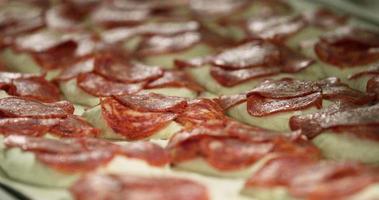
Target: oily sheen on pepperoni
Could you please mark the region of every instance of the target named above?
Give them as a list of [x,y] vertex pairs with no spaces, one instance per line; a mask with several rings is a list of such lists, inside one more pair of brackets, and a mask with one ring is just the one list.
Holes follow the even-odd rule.
[[8,94],[16,96],[20,96],[34,99],[45,102],[53,102],[59,100],[59,91],[57,87],[53,84],[47,81],[44,77],[40,76],[26,74],[7,72],[0,72],[0,88],[7,91]]
[[315,46],[315,51],[321,61],[331,64],[340,68],[346,68],[358,66],[365,65],[379,61],[379,54],[377,50],[379,46],[379,35],[375,33],[354,28],[349,27],[345,27],[336,30],[336,31],[320,38],[320,39]]
[[246,26],[248,32],[252,37],[272,40],[281,41],[298,32],[307,24],[301,16],[294,16],[286,15],[280,16],[274,15],[269,17],[265,16],[260,18],[254,17],[248,21]]
[[144,38],[137,48],[137,52],[138,56],[145,56],[161,54],[168,53],[174,53],[180,51],[186,50],[201,42],[201,34],[197,32],[186,32],[180,34],[168,36],[157,35],[146,37]]
[[276,65],[280,63],[280,52],[276,46],[270,43],[259,40],[257,41],[253,41],[234,48],[233,49],[229,49],[217,55],[212,59],[212,63],[217,66],[228,69],[240,69],[252,67],[263,66]]
[[206,187],[195,182],[181,178],[165,177],[149,177],[130,175],[120,175],[110,174],[106,175],[96,174],[85,176],[74,184],[70,189],[71,192],[75,200],[115,200],[119,199],[128,200],[203,200],[209,200],[209,196]]
[[203,123],[209,121],[225,120],[226,119],[226,115],[224,114],[223,110],[217,102],[213,100],[209,99],[198,99],[188,102],[188,106],[186,108],[183,112],[179,114],[176,120],[180,123],[185,126],[192,126]]
[[306,155],[312,157],[319,157],[319,152],[315,147],[305,140],[299,139],[292,140],[291,137],[281,135],[262,129],[245,125],[231,121],[224,122],[219,121],[215,123],[207,123],[190,129],[184,130],[176,134],[169,142],[168,149],[171,155],[172,162],[176,164],[200,157],[207,161],[211,165],[216,168],[222,170],[235,170],[242,169],[251,165],[263,157],[273,153],[288,153]]
[[99,135],[99,130],[93,127],[87,122],[80,118],[75,116],[71,116],[62,119],[60,118],[40,119],[23,117],[21,118],[6,118],[0,119],[0,133],[4,135],[12,135],[16,134],[19,135],[38,136],[42,136],[48,133],[53,134],[60,137],[84,137],[82,136],[93,137]]
[[177,114],[172,113],[152,112],[140,112],[129,107],[123,105],[116,100],[112,98],[106,98],[101,101],[102,114],[107,123],[115,132],[129,140],[136,140],[146,138],[152,135],[166,126],[173,120],[176,118]]
[[0,99],[0,117],[21,117],[44,118],[63,118],[73,113],[74,109],[73,105],[66,101],[57,102],[53,103],[43,103],[33,100],[25,98],[17,97],[9,97]]
[[312,114],[296,116],[291,117],[289,122],[292,130],[296,130],[300,129],[302,133],[311,138],[315,137],[324,130],[332,129],[334,128],[343,129],[349,132],[349,127],[360,126],[379,127],[379,118],[377,117],[379,114],[379,104],[361,107],[353,107],[345,106],[338,105],[330,106],[318,112]]
[[164,72],[159,67],[153,66],[147,66],[140,63],[127,63],[116,58],[107,55],[98,57],[95,61],[95,67],[94,72],[100,74],[108,79],[123,82],[129,83],[145,81],[149,80],[153,80],[162,76]]
[[340,200],[345,199],[358,192],[377,181],[379,180],[376,172],[368,167],[354,163],[342,163],[319,161],[304,156],[290,155],[284,155],[269,161],[260,169],[250,177],[245,186],[246,189],[257,187],[274,187],[276,186],[285,187],[291,195],[296,198],[307,199],[333,199]]
[[205,90],[199,85],[190,77],[184,72],[182,71],[172,70],[170,71],[165,71],[162,77],[159,78],[147,84],[146,88],[154,88],[175,87],[185,87],[192,90],[197,91],[199,92]]
[[77,77],[77,83],[80,88],[92,95],[102,97],[115,95],[119,95],[132,94],[142,90],[143,86],[144,86],[144,82],[140,83],[122,83],[108,80],[101,76],[94,73],[85,73],[83,74],[79,74]]
[[116,99],[122,104],[135,110],[143,112],[168,112],[179,113],[183,112],[187,105],[187,101],[185,98],[172,96],[166,96],[154,93],[143,93],[139,94],[118,96],[113,97]]
[[[162,148],[157,145],[147,142],[143,142],[129,146],[121,146],[105,141],[93,138],[85,138],[87,137],[68,139],[64,139],[58,140],[35,137],[15,135],[5,136],[4,143],[7,148],[16,147],[20,148],[25,151],[31,152],[35,154],[38,160],[51,167],[64,172],[89,172],[107,164],[117,155],[135,158],[144,160],[156,166],[164,166],[167,162],[167,154]],[[150,154],[156,156],[155,158],[151,158]]]

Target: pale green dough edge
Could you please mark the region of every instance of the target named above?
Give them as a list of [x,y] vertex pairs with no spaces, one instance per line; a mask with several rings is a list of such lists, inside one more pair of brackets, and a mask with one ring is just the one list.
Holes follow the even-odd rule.
[[313,143],[320,149],[322,153],[326,158],[334,160],[346,161],[358,161],[364,163],[370,164],[379,165],[379,142],[374,141],[353,136],[353,135],[338,134],[329,132],[326,132],[319,135],[313,139]]
[[[125,138],[121,135],[114,132],[113,129],[108,126],[106,121],[105,120],[102,115],[102,110],[100,105],[98,105],[84,112],[82,116],[91,124],[95,127],[100,129],[101,131],[101,137],[103,138],[117,140],[125,140]],[[145,139],[169,139],[173,135],[182,129],[181,125],[175,122],[172,122],[164,128],[159,131],[148,138]]]
[[263,81],[268,79],[272,79],[276,80],[284,78],[293,78],[303,80],[315,80],[325,77],[321,70],[318,64],[315,64],[305,69],[298,73],[292,74],[287,74],[283,73],[278,75],[262,77],[263,78],[257,78],[237,85],[232,87],[225,87],[220,84],[211,76],[210,71],[210,66],[187,68],[186,71],[196,82],[205,88],[209,91],[215,94],[222,95],[227,95],[243,93],[252,89],[258,85]]
[[29,152],[25,152],[18,148],[11,148],[7,149],[4,147],[3,138],[4,137],[0,136],[0,167],[6,174],[9,178],[25,183],[46,187],[67,187],[74,183],[81,175],[78,173],[69,174],[67,173],[62,173],[49,167],[37,160],[34,154]]
[[211,54],[213,51],[210,47],[204,44],[200,43],[201,44],[197,44],[189,49],[183,51],[179,51],[176,53],[167,53],[156,55],[152,55],[144,57],[141,61],[146,64],[148,65],[155,66],[159,66],[165,69],[170,69],[174,68],[174,60],[176,59],[180,60],[184,60],[203,56]]
[[[244,123],[268,129],[277,131],[284,132],[290,131],[289,120],[292,116],[297,115],[303,115],[319,111],[317,108],[313,107],[302,110],[286,112],[281,112],[261,117],[255,117],[250,115],[247,110],[247,103],[245,102],[232,107],[227,110],[227,114],[233,118]],[[326,107],[332,104],[332,102],[325,100],[323,102],[323,106]]]

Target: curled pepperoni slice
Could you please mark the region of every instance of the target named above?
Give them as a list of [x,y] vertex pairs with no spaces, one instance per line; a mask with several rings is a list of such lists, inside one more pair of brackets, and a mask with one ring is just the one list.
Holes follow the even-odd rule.
[[147,162],[151,165],[156,166],[163,166],[169,163],[169,157],[167,152],[161,147],[156,144],[148,142],[134,142],[132,143],[131,143],[126,146],[121,147],[120,152],[128,157],[132,158],[136,158],[144,160]]
[[253,79],[277,74],[281,72],[281,69],[277,67],[254,67],[246,69],[232,70],[227,70],[217,67],[212,67],[211,66],[210,73],[215,80],[222,85],[227,87],[231,87],[247,81]]
[[350,127],[359,126],[367,126],[369,127],[374,126],[378,126],[379,122],[378,118],[379,110],[379,104],[375,105],[362,107],[354,107],[339,105],[331,106],[318,112],[311,114],[298,116],[294,116],[290,118],[290,126],[292,130],[296,130],[300,129],[304,134],[310,138],[312,138],[316,136],[324,130],[336,128],[343,128],[345,127],[348,132]]
[[80,25],[81,16],[77,15],[75,15],[71,7],[63,4],[60,5],[51,7],[47,10],[45,14],[45,19],[47,27],[54,29],[66,31],[69,31],[77,29],[81,26]]
[[126,63],[111,57],[112,56],[104,56],[98,57],[95,61],[95,72],[109,79],[128,83],[145,81],[148,80],[153,80],[162,76],[164,71],[158,67],[152,66],[148,66],[138,63]]
[[263,82],[255,88],[248,93],[248,95],[254,94],[258,94],[261,96],[271,98],[285,98],[298,97],[303,96],[321,91],[321,89],[317,84],[317,83],[310,81],[297,80],[287,79],[284,79],[280,80],[268,80]]
[[13,80],[12,83],[15,87],[15,91],[9,92],[13,95],[31,98],[34,99],[45,102],[53,102],[58,101],[60,97],[60,93],[57,87],[53,84],[49,82],[45,79],[41,77],[35,77],[31,78],[21,78]]
[[99,75],[92,73],[85,73],[83,74],[79,74],[77,78],[77,83],[80,88],[92,95],[96,96],[105,97],[103,96],[122,95],[136,93],[142,89],[145,83],[144,82],[140,83],[122,83],[108,80]]
[[43,103],[36,101],[28,99],[17,97],[9,97],[0,99],[0,112],[2,117],[21,117],[44,118],[63,118],[72,113],[74,109],[71,103],[65,101],[53,103]]
[[187,126],[191,126],[209,121],[220,120],[225,120],[226,118],[222,108],[220,106],[216,101],[208,99],[198,99],[189,102],[188,105],[184,111],[180,114],[179,115],[176,120],[183,125]]
[[[206,123],[191,129],[184,130],[176,134],[170,141],[168,145],[168,149],[171,155],[172,162],[175,164],[200,157],[204,159],[215,168],[222,170],[233,170],[245,168],[263,157],[273,153],[288,153],[305,155],[318,158],[320,154],[318,150],[312,145],[304,140],[300,139],[297,141],[290,139],[290,137],[276,134],[263,129],[248,126],[230,121],[219,123]],[[221,159],[220,155],[223,155]]]
[[325,36],[321,38],[315,46],[315,51],[319,58],[321,60],[325,62],[336,66],[341,68],[345,68],[358,66],[365,65],[375,62],[379,60],[379,54],[377,50],[379,46],[379,38],[378,34],[371,32],[353,28],[349,27],[345,27],[336,30],[336,31]]
[[289,15],[280,16],[274,15],[269,17],[253,18],[247,22],[247,29],[250,35],[254,37],[273,40],[281,41],[298,32],[307,24],[302,17],[298,16],[287,16]]
[[162,77],[159,78],[147,84],[146,88],[154,88],[175,87],[185,87],[195,91],[203,91],[203,88],[200,86],[190,77],[184,72],[182,71],[177,71],[171,70],[173,71],[165,71]]
[[253,116],[259,117],[268,115],[280,112],[293,111],[308,108],[312,106],[316,106],[317,108],[321,108],[322,104],[322,96],[320,92],[314,93],[304,96],[296,97],[288,99],[279,99],[262,97],[262,96],[254,94],[249,96],[247,99],[247,109],[249,114]]
[[0,133],[4,135],[14,135],[16,134],[34,136],[39,136],[43,135],[49,131],[51,127],[56,125],[59,123],[57,119],[44,119],[24,118],[2,118],[4,119],[0,119]]
[[374,66],[369,66],[368,69],[354,74],[350,76],[349,75],[349,79],[354,79],[359,78],[366,75],[379,75],[379,65],[372,65]]
[[107,122],[108,126],[109,126],[117,133],[129,140],[134,140],[146,138],[152,135],[166,126],[173,120],[174,120],[177,115],[173,113],[146,112],[140,112],[133,109],[125,106],[121,104],[116,100],[112,98],[106,98],[101,101],[102,113],[103,116]]
[[72,116],[68,116],[68,117],[63,119],[59,119],[57,125],[51,127],[50,132],[58,136],[63,137],[80,137],[89,136],[91,137],[98,136],[100,132],[99,130],[93,127],[87,122],[81,118],[73,115]]
[[113,97],[118,100],[122,104],[135,110],[143,112],[166,112],[181,113],[186,108],[187,104],[187,100],[184,98],[172,96],[166,96],[154,93],[144,93],[140,94],[129,95],[117,96]]
[[220,96],[217,100],[221,107],[225,110],[226,110],[234,106],[246,101],[247,97],[246,98],[246,94],[235,94],[237,95],[225,96]]
[[276,65],[280,63],[280,52],[276,46],[270,43],[262,41],[254,41],[242,45],[232,49],[227,50],[219,54],[213,58],[213,64],[217,66],[229,69],[239,69],[259,66],[266,65]]
[[378,177],[376,171],[362,165],[354,163],[318,163],[303,169],[291,180],[289,190],[294,196],[312,199],[344,199],[358,192],[377,181]]
[[141,56],[154,55],[158,54],[171,53],[186,50],[197,44],[201,41],[201,37],[200,33],[196,32],[187,32],[185,33],[179,34],[171,36],[162,36],[158,35],[147,37],[141,42],[137,48],[138,55]]
[[56,80],[63,81],[68,80],[77,76],[82,73],[85,73],[92,72],[94,68],[94,59],[91,55],[90,57],[86,57],[82,59],[80,59],[68,67],[64,68],[57,78],[56,79]]
[[119,198],[126,200],[140,200],[144,199],[155,200],[209,200],[209,196],[206,187],[190,180],[176,178],[160,177],[148,177],[129,175],[105,175],[95,174],[97,175],[86,176],[75,183],[70,189],[71,192],[76,200],[100,200],[104,199],[115,200]]

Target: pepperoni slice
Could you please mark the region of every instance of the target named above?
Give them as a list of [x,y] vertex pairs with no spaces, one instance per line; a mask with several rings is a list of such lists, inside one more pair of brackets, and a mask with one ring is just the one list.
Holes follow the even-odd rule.
[[144,56],[160,54],[169,53],[174,53],[174,52],[186,50],[201,42],[201,37],[200,33],[196,32],[188,32],[184,33],[171,36],[166,36],[156,35],[148,37],[147,37],[138,45],[137,50],[139,56]]
[[72,113],[74,109],[71,103],[65,101],[54,103],[43,103],[36,101],[28,99],[17,97],[9,97],[0,99],[0,112],[2,117],[21,117],[44,118],[63,118]]
[[75,77],[82,73],[85,73],[92,72],[94,68],[94,59],[91,55],[90,57],[86,57],[82,59],[80,59],[68,67],[64,68],[57,78],[55,79],[61,81],[65,81]]
[[367,83],[367,92],[372,93],[370,94],[375,94],[376,96],[376,100],[379,100],[379,76],[374,76],[374,77],[370,79]]
[[208,99],[195,99],[197,100],[190,101],[188,104],[187,108],[180,114],[179,115],[176,120],[180,123],[185,126],[191,126],[205,122],[210,121],[225,120],[226,118],[222,108],[220,106],[216,101]]
[[333,28],[346,24],[348,17],[343,15],[338,15],[335,13],[329,10],[325,9],[321,8],[323,9],[318,9],[314,11],[308,11],[303,13],[304,18],[308,24],[324,28]]
[[184,130],[176,134],[169,142],[168,149],[171,155],[172,162],[176,164],[199,157],[203,158],[214,167],[221,170],[235,170],[247,167],[254,163],[263,157],[273,153],[291,153],[319,157],[319,151],[308,142],[303,140],[295,141],[286,136],[276,134],[263,129],[248,126],[230,121],[221,123],[206,123],[191,129]]
[[217,66],[229,69],[239,69],[260,66],[268,66],[275,65],[279,64],[280,60],[280,52],[276,46],[270,43],[258,40],[260,41],[255,41],[247,43],[232,49],[227,50],[219,54],[213,58],[213,64]]
[[272,40],[281,41],[298,32],[305,27],[306,23],[302,17],[298,16],[292,16],[286,15],[282,16],[272,15],[274,16],[267,17],[267,16],[259,18],[253,18],[247,22],[247,29],[250,35],[257,38],[268,39]]
[[141,90],[143,87],[145,83],[144,82],[140,83],[121,83],[113,81],[110,81],[106,79],[99,75],[92,73],[86,73],[82,74],[79,74],[77,78],[77,83],[80,88],[92,95],[102,97],[115,95],[119,95],[132,94],[137,92]]
[[318,92],[321,92],[321,88],[317,85],[317,83],[310,81],[297,80],[287,79],[283,79],[281,80],[268,80],[263,82],[255,88],[248,93],[248,96],[254,94],[258,94],[263,97],[274,98],[286,98],[299,97],[307,95]]
[[211,76],[219,83],[224,86],[228,87],[232,87],[249,80],[262,77],[269,76],[277,74],[281,72],[281,69],[277,67],[254,67],[246,69],[232,70],[227,70],[217,67],[211,67],[210,72]]
[[304,169],[295,176],[291,182],[289,192],[298,197],[303,197],[306,199],[344,199],[362,190],[373,183],[378,181],[378,177],[376,171],[362,165],[354,163],[320,163]]
[[109,79],[128,83],[145,81],[148,80],[153,80],[162,76],[164,71],[158,67],[152,66],[148,66],[138,63],[126,63],[111,57],[112,56],[104,56],[98,57],[95,61],[95,72]]
[[62,119],[59,119],[59,120],[58,124],[52,127],[51,126],[50,132],[58,136],[63,137],[81,137],[88,136],[92,137],[97,136],[101,133],[100,132],[99,130],[93,127],[87,122],[81,118],[73,115],[71,115],[66,118]]
[[45,134],[49,131],[51,127],[56,125],[60,122],[56,119],[45,119],[23,118],[2,118],[4,119],[0,119],[0,133],[4,135],[15,135],[17,134],[22,135],[37,136],[41,136]]
[[379,61],[379,54],[376,50],[379,46],[379,36],[375,33],[359,29],[349,27],[345,27],[336,30],[336,31],[323,37],[319,40],[315,46],[315,51],[319,58],[321,60],[325,62],[336,66],[341,68],[345,68],[358,66],[365,65]]
[[71,192],[76,200],[100,200],[104,199],[115,200],[119,198],[126,200],[140,200],[144,199],[155,200],[210,200],[206,187],[190,180],[176,178],[156,177],[146,177],[130,175],[100,175],[96,175],[86,176],[75,183],[70,189]]
[[[154,144],[146,142],[136,143],[129,146],[121,146],[93,138],[82,137],[84,138],[63,139],[59,140],[16,135],[5,136],[4,143],[6,147],[17,147],[27,151],[35,153],[38,160],[51,167],[64,172],[88,172],[96,169],[101,166],[105,165],[111,161],[113,157],[118,155],[146,160],[149,163],[151,163],[156,166],[162,166],[168,162],[167,155],[162,148]],[[151,155],[157,156],[152,159]]]
[[117,96],[113,97],[118,100],[122,104],[128,107],[138,111],[145,112],[168,112],[179,113],[183,112],[187,105],[187,101],[185,98],[172,96],[166,96],[154,93],[144,93],[140,94],[129,95]]
[[204,17],[208,16],[212,16],[216,17],[221,16],[228,15],[243,8],[243,6],[246,6],[247,1],[241,0],[234,1],[232,0],[225,0],[219,1],[211,0],[213,1],[207,0],[195,0],[190,2],[190,7],[197,14],[201,16],[201,15],[205,15]]
[[149,142],[132,142],[134,143],[129,143],[128,145],[121,148],[120,150],[122,154],[127,156],[128,157],[132,158],[136,158],[144,160],[150,164],[150,165],[157,166],[163,166],[169,163],[169,157],[167,152],[161,147],[156,144]]
[[105,119],[110,127],[117,133],[129,140],[134,140],[146,138],[152,135],[166,126],[173,120],[174,120],[177,115],[173,113],[144,112],[140,112],[132,109],[121,104],[116,100],[112,98],[106,98],[101,101],[102,114]]
[[350,76],[349,75],[349,79],[354,79],[359,78],[366,75],[379,75],[379,65],[372,65],[374,66],[369,66],[369,68],[368,69],[354,74]]
[[363,165],[352,163],[318,162],[315,160],[304,156],[284,155],[269,161],[251,177],[250,177],[245,186],[245,188],[260,186],[258,187],[271,187],[276,186],[285,187],[293,197],[304,199],[345,199],[350,197],[378,180],[377,172]]
[[296,97],[288,99],[279,99],[262,97],[262,96],[254,94],[249,96],[247,99],[247,109],[250,115],[258,117],[265,116],[276,113],[280,112],[293,111],[308,108],[315,105],[318,109],[322,107],[322,97],[321,93],[314,93],[304,96]]
[[135,25],[141,23],[145,21],[151,17],[150,12],[149,10],[145,9],[138,9],[128,10],[115,7],[110,5],[104,4],[102,4],[96,9],[91,13],[90,18],[95,24],[102,25],[102,26],[110,28],[118,26],[126,26]]
[[64,4],[60,4],[62,5],[54,6],[52,7],[47,10],[45,14],[45,19],[47,27],[58,30],[71,31],[79,28],[80,24],[81,17],[77,15],[76,16],[71,8],[71,7]]
[[379,110],[379,104],[376,105],[361,107],[340,106],[340,105],[331,106],[318,112],[311,114],[298,116],[294,116],[290,118],[290,126],[292,130],[296,130],[300,129],[307,137],[312,138],[316,136],[324,130],[335,128],[341,128],[345,127],[348,132],[350,127],[359,126],[378,126],[379,122],[378,118]]
[[222,108],[225,110],[226,110],[232,107],[241,103],[245,102],[247,98],[246,95],[247,94],[235,94],[237,95],[224,96],[224,95],[219,97],[217,100]]
[[204,90],[201,86],[196,83],[192,78],[188,76],[185,72],[181,71],[171,70],[173,71],[165,71],[162,77],[159,78],[147,84],[146,88],[154,88],[175,87],[186,87],[192,90],[200,92]]
[[211,64],[212,60],[213,60],[213,56],[206,56],[204,57],[200,57],[194,58],[187,60],[175,59],[174,62],[175,66],[180,69],[183,69],[189,67],[201,67],[207,64]]

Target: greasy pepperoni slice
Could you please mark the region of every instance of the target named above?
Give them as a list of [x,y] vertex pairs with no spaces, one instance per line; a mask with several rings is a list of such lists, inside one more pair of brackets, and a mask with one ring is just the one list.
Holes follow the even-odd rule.
[[359,29],[349,27],[345,27],[336,30],[335,32],[328,34],[320,39],[315,46],[315,51],[319,58],[321,60],[325,62],[336,66],[341,68],[345,68],[358,66],[365,65],[379,61],[379,54],[377,50],[379,46],[379,38],[378,34],[371,32]]
[[379,75],[377,76],[375,76],[370,79],[367,83],[366,89],[367,87],[367,92],[372,93],[370,94],[375,94],[376,96],[376,100],[379,100]]
[[105,96],[120,95],[131,94],[135,93],[139,91],[143,88],[144,84],[144,82],[140,83],[122,83],[108,80],[99,75],[92,73],[85,73],[83,74],[79,74],[77,77],[77,83],[80,88],[92,95],[97,96],[103,97]]
[[[292,140],[290,136],[279,135],[260,128],[252,127],[231,121],[219,122],[215,123],[206,123],[191,129],[184,130],[176,134],[170,141],[167,147],[170,153],[172,161],[175,164],[200,157],[204,159],[215,168],[222,170],[234,170],[244,168],[250,165],[263,157],[273,153],[287,153],[298,154],[318,158],[320,154],[316,148],[308,142],[302,139]],[[220,155],[223,155],[221,159]]]
[[72,113],[74,109],[72,105],[65,101],[53,103],[43,103],[36,101],[28,99],[17,97],[9,97],[0,99],[0,112],[2,117],[21,117],[44,118],[63,118]]
[[365,166],[354,163],[317,163],[301,170],[290,182],[289,192],[295,196],[307,199],[344,199],[360,191],[378,180],[377,172]]
[[220,96],[217,100],[221,107],[225,110],[226,110],[245,101],[247,100],[246,94],[238,94],[234,95],[226,95]]
[[264,116],[280,112],[293,111],[308,108],[312,106],[319,108],[321,108],[322,104],[322,97],[321,93],[314,93],[304,96],[296,97],[288,99],[279,99],[262,97],[262,96],[254,94],[249,96],[247,99],[247,110],[250,115],[258,117]]
[[254,37],[258,38],[274,40],[280,41],[287,38],[292,35],[300,31],[306,24],[303,18],[299,16],[290,16],[286,15],[282,16],[272,15],[274,16],[267,17],[267,16],[259,18],[254,17],[250,20],[248,20],[247,25],[247,29],[249,34]]
[[280,157],[269,160],[264,166],[254,173],[247,181],[244,188],[255,187],[268,187],[285,186],[289,185],[293,177],[295,177],[301,169],[305,168],[317,162],[317,159],[310,157],[302,155],[294,155],[289,154],[285,155],[281,155]]
[[56,125],[60,122],[56,119],[45,119],[23,118],[2,118],[4,119],[0,119],[0,133],[4,135],[13,135],[17,134],[22,135],[36,136],[40,136],[45,134],[49,131],[51,127]]
[[154,93],[143,93],[139,94],[118,96],[113,97],[116,99],[122,104],[135,110],[143,112],[168,112],[179,113],[183,112],[187,105],[187,101],[185,98],[172,96],[166,96]]
[[174,53],[174,52],[186,50],[197,44],[201,41],[201,37],[200,33],[196,32],[188,32],[184,33],[171,36],[166,36],[156,35],[148,37],[142,40],[142,42],[138,45],[137,50],[139,56],[143,56],[160,54],[169,53]]
[[73,13],[69,6],[60,4],[62,5],[54,6],[52,7],[47,10],[45,14],[45,19],[47,27],[54,29],[66,31],[74,30],[79,28],[80,20],[81,20],[79,16],[73,14]]
[[101,104],[102,110],[102,114],[105,119],[110,127],[117,133],[129,140],[134,140],[146,138],[152,135],[166,126],[178,115],[171,113],[145,112],[140,112],[125,106],[121,104],[116,100],[112,98],[107,98],[102,100]]
[[151,16],[149,10],[145,9],[127,10],[114,7],[109,5],[103,4],[93,11],[92,12],[90,17],[92,21],[96,24],[104,26],[110,28],[118,26],[126,26],[135,25],[141,23],[146,20]]
[[171,70],[173,71],[165,71],[162,77],[159,78],[147,84],[146,88],[154,88],[175,87],[185,87],[192,90],[197,91],[203,91],[203,88],[195,82],[192,78],[188,76],[185,72],[181,71]]
[[55,125],[51,127],[50,132],[58,136],[63,137],[81,137],[86,136],[93,137],[99,135],[100,131],[97,129],[93,127],[87,122],[81,118],[73,115],[71,115],[66,118],[62,119],[59,119],[58,124]]
[[338,15],[335,13],[329,10],[325,9],[321,8],[323,9],[318,9],[314,11],[308,11],[303,13],[304,18],[308,24],[324,28],[333,28],[346,24],[348,17],[343,15]]
[[132,158],[136,158],[144,160],[147,162],[151,165],[156,166],[163,166],[169,163],[169,159],[168,154],[164,149],[156,144],[149,142],[132,142],[134,143],[130,143],[125,146],[121,147],[120,152],[128,157]]
[[281,69],[277,67],[254,67],[245,69],[233,70],[227,70],[217,67],[211,67],[210,72],[210,73],[215,80],[222,85],[228,87],[232,87],[239,84],[255,78],[257,78],[274,75],[280,73]]
[[76,200],[101,200],[106,199],[111,200],[115,200],[120,198],[124,200],[141,200],[145,199],[154,200],[209,200],[209,196],[206,187],[190,180],[176,178],[162,177],[148,177],[129,175],[112,175],[114,174],[105,175],[95,174],[97,175],[86,176],[75,183],[70,189],[71,192]]
[[286,98],[299,97],[318,92],[322,91],[321,90],[321,89],[317,84],[317,83],[310,81],[297,80],[287,79],[284,79],[280,80],[268,80],[263,82],[255,88],[251,90],[248,94],[249,95],[254,94],[258,94],[263,97],[274,98]]
[[266,65],[275,65],[279,64],[280,60],[280,52],[276,46],[270,43],[262,41],[253,41],[234,48],[233,49],[229,49],[217,55],[213,59],[213,64],[217,66],[229,69],[239,69],[259,66]]
[[375,105],[362,107],[353,107],[340,105],[330,106],[318,112],[311,114],[298,116],[294,116],[290,118],[290,126],[292,130],[296,130],[300,129],[302,133],[311,138],[315,137],[324,130],[333,128],[346,127],[348,132],[348,127],[361,126],[377,126],[379,123],[379,118],[377,117],[379,114],[379,104]]
[[222,108],[220,106],[216,101],[208,99],[195,99],[197,100],[190,101],[188,104],[187,108],[180,114],[179,115],[176,120],[183,125],[190,126],[203,123],[204,122],[216,120],[225,120],[226,118]]
[[49,82],[45,79],[41,77],[34,77],[30,78],[19,78],[12,81],[12,83],[15,87],[15,91],[13,91],[9,94],[13,95],[31,98],[34,99],[45,102],[53,102],[58,101],[60,97],[60,93],[59,90],[56,85],[53,84]]
[[80,59],[68,67],[64,68],[62,71],[56,79],[56,80],[63,81],[68,80],[77,76],[82,73],[92,72],[94,68],[94,59],[91,55],[90,57],[86,57],[82,59]]
[[147,66],[140,63],[126,63],[123,61],[117,59],[110,56],[104,56],[98,57],[95,61],[95,72],[109,79],[128,83],[135,82],[139,82],[149,80],[153,80],[162,76],[164,72],[159,67],[153,66]]

